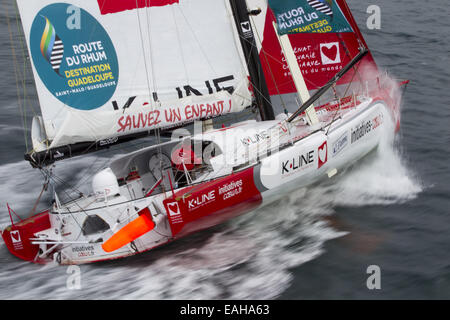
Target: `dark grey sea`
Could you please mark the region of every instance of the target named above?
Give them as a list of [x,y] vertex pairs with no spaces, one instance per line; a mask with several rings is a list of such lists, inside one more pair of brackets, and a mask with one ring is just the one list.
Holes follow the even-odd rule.
[[[112,262],[81,266],[81,290],[71,290],[67,288],[68,268],[52,265],[34,265],[23,262],[10,255],[4,244],[0,244],[0,299],[450,299],[450,37],[450,7],[441,1],[425,0],[347,0],[379,66],[396,78],[411,80],[403,102],[401,130],[393,147],[380,149],[334,180],[332,184],[322,184],[296,192],[267,207],[216,227],[139,256]],[[8,224],[7,201],[19,214],[28,215],[42,187],[42,175],[23,160],[24,151],[30,147],[29,130],[32,114],[40,112],[29,65],[23,62],[23,42],[17,27],[18,22],[13,0],[2,0],[0,6],[0,204],[0,224]],[[110,159],[103,153],[93,154],[58,164],[57,172],[73,186],[82,186],[92,173],[106,165]],[[369,30],[366,23],[368,5],[378,5],[381,9],[381,30]],[[379,268],[382,288],[371,290],[366,286],[371,265]],[[20,74],[25,75],[25,83],[20,83],[21,91],[25,85],[29,98],[18,100],[15,73],[16,55]],[[47,196],[42,199],[41,208],[50,200]],[[22,108],[26,108],[26,118],[22,117]],[[16,44],[12,53],[11,40]]]

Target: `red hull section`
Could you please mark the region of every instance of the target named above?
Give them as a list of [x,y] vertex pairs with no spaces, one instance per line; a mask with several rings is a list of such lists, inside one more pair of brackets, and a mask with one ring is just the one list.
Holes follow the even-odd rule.
[[179,0],[149,0],[151,1],[145,0],[122,0],[118,1],[114,0],[97,0],[100,10],[101,14],[117,13],[123,11],[136,9],[136,7],[140,8],[151,7],[157,7],[169,5],[179,3]]
[[238,173],[200,185],[189,188],[177,193],[172,197],[164,201],[164,205],[168,215],[173,235],[178,237],[219,224],[231,218],[249,211],[260,205],[262,201],[262,197],[254,182],[254,168],[249,168]]
[[49,212],[45,211],[29,218],[19,223],[11,225],[2,232],[3,239],[10,252],[17,257],[24,260],[34,262],[40,262],[35,260],[39,250],[39,245],[33,245],[29,239],[34,237],[34,233],[50,228]]

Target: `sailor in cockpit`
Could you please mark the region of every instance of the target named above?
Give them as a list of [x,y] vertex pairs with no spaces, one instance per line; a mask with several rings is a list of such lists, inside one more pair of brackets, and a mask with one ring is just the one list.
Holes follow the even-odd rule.
[[185,143],[177,147],[172,153],[171,159],[175,180],[177,187],[181,187],[187,184],[189,184],[208,173],[210,170],[208,163],[208,159],[203,158],[203,152],[210,144],[210,142],[198,142],[196,146],[195,142]]

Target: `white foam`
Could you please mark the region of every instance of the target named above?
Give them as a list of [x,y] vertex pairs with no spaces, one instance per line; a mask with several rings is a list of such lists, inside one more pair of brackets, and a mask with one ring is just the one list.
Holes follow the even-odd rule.
[[335,184],[326,188],[327,192],[331,192],[333,198],[332,205],[349,206],[380,205],[387,205],[397,203],[401,203],[415,198],[423,189],[422,183],[413,171],[410,170],[398,151],[394,147],[394,141],[391,135],[385,134],[377,150],[372,154],[363,159],[355,166],[340,176]]

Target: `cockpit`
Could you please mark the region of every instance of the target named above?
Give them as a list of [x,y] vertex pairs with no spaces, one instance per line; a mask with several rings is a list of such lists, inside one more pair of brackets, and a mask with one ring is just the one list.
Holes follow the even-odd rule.
[[131,199],[138,199],[143,197],[173,190],[201,181],[207,180],[213,171],[210,161],[210,159],[221,154],[221,150],[214,142],[210,141],[193,140],[188,138],[181,141],[172,141],[137,151],[113,162],[110,167],[116,176],[121,190],[121,194]]

